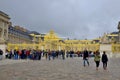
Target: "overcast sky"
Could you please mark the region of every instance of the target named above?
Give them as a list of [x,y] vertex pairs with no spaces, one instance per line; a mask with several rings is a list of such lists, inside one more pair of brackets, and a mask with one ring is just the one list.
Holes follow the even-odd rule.
[[13,24],[14,25],[18,25],[24,27],[29,30],[33,30],[42,33],[46,33],[50,31],[50,30],[54,30],[57,34],[63,37],[68,37],[71,39],[75,39],[73,38],[80,39],[89,39],[96,38],[102,35],[106,32],[108,33],[111,32],[118,31],[117,28],[118,23],[120,20],[120,0],[0,0],[0,10],[8,14],[11,18],[11,20],[10,20]]

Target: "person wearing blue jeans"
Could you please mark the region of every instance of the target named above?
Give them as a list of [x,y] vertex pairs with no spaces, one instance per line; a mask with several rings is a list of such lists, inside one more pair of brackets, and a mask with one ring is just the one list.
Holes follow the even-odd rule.
[[85,49],[83,52],[83,62],[84,68],[86,65],[86,61],[89,67],[89,61],[88,60],[89,54],[87,50]]

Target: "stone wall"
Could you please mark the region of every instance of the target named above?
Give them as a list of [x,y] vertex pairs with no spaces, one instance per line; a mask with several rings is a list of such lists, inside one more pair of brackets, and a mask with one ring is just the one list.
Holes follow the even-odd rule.
[[101,44],[100,47],[100,51],[112,52],[112,45],[110,44]]

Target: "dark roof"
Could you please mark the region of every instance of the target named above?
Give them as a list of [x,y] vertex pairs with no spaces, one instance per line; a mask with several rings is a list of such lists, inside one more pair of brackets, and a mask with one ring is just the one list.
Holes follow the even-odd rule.
[[30,34],[34,34],[39,35],[41,34],[35,31],[30,31],[29,35]]
[[110,34],[118,34],[118,32],[113,32]]

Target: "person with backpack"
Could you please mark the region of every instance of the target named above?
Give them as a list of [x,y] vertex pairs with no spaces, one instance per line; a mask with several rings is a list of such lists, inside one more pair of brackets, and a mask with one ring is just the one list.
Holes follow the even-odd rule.
[[94,60],[96,64],[96,69],[97,71],[100,63],[100,57],[101,59],[100,54],[100,52],[98,50],[95,52],[94,59]]

